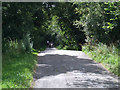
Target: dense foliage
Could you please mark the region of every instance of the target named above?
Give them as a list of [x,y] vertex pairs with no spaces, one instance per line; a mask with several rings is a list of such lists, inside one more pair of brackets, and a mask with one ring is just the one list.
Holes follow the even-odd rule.
[[46,45],[46,41],[49,40],[55,43],[55,45],[61,45],[63,48],[65,45],[68,46],[70,50],[71,49],[73,48],[76,49],[81,50],[81,46],[79,46],[85,42],[85,36],[83,30],[82,32],[82,27],[78,28],[72,23],[77,19],[79,19],[79,15],[76,14],[75,9],[77,6],[78,5],[73,5],[73,3],[3,3],[3,52],[6,51],[7,47],[7,42],[13,40],[17,40],[20,45],[23,45],[20,47],[23,47],[25,51],[30,51],[33,45],[33,48],[38,49],[41,47]]
[[[30,56],[32,51],[37,50],[44,50],[47,46],[46,41],[49,40],[49,41],[54,43],[54,46],[58,48],[59,49],[82,50],[82,45],[86,45],[83,49],[83,51],[87,53],[90,52],[92,57],[102,63],[104,63],[111,67],[114,73],[117,73],[119,62],[117,63],[118,59],[120,55],[119,51],[120,49],[120,2],[76,2],[72,3],[64,2],[49,2],[31,3],[20,2],[22,3],[14,2],[6,2],[2,4],[2,40],[3,64],[3,68],[4,72],[2,73],[6,76],[3,77],[5,84],[2,85],[7,88],[6,83],[10,85],[7,86],[14,85],[7,82],[7,77],[11,77],[6,73],[9,69],[7,65],[6,67],[7,63],[11,67],[15,67],[13,63],[18,61],[18,63],[24,61],[27,63],[35,63],[32,56]],[[25,68],[29,74],[30,73],[31,73],[29,65],[27,65],[27,67],[23,65],[23,69]],[[32,75],[24,77],[30,79],[28,82],[31,80]],[[23,87],[28,87],[31,85],[27,84]],[[23,72],[23,75],[23,76],[27,74],[22,71],[19,72]],[[11,74],[15,73],[13,68],[13,73],[11,70]],[[22,55],[26,57],[27,58],[22,58]],[[22,83],[22,85],[26,83],[28,81]],[[19,87],[19,85],[17,86],[13,86],[14,87]],[[16,82],[17,77],[13,82],[15,81]],[[29,61],[30,57],[32,60]],[[105,54],[104,58],[102,56]],[[8,58],[5,56],[8,55]],[[22,59],[22,61],[19,60]],[[112,52],[114,53],[109,53]],[[26,79],[21,79],[24,80]]]
[[92,44],[100,42],[104,43],[108,45],[113,44],[119,45],[120,41],[119,42],[120,34],[120,30],[120,25],[119,20],[120,22],[120,16],[119,11],[120,13],[119,6],[119,2],[106,3],[93,3],[95,2],[87,3],[88,2],[84,3],[83,2],[79,3],[46,3],[48,2],[42,3],[3,3],[3,51],[5,51],[6,47],[8,47],[5,43],[11,40],[17,40],[20,44],[21,42],[23,46],[26,51],[30,51],[32,47],[38,49],[42,46],[46,46],[46,41],[49,40],[55,43],[55,45],[60,45],[62,49],[64,47],[68,47],[68,49],[72,49],[81,50],[81,45],[85,43],[85,41]]
[[97,43],[101,42],[106,44],[109,45],[112,43],[115,44],[120,44],[120,35],[119,37],[120,31],[120,26],[119,28],[120,24],[119,22],[120,20],[120,11],[119,6],[120,2],[108,3],[95,3],[91,2],[93,3],[78,3],[79,7],[80,8],[76,8],[76,14],[77,12],[80,16],[81,14],[80,20],[77,20],[75,21],[75,25],[80,26],[80,25],[84,26],[84,31],[86,32],[86,36],[89,43]]

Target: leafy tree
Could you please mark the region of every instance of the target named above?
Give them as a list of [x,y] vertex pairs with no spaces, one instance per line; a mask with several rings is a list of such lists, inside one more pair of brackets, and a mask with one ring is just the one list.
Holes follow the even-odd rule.
[[[76,26],[79,27],[83,26],[84,28],[85,33],[87,38],[87,42],[92,43],[90,44],[94,44],[100,42],[105,43],[109,45],[109,44],[114,43],[118,40],[119,36],[118,37],[119,29],[119,17],[118,19],[119,15],[119,11],[118,7],[119,3],[115,2],[111,3],[96,3],[90,2],[92,3],[77,3],[78,7],[75,9],[77,14],[78,13],[81,16],[80,19],[76,20],[75,23]],[[113,34],[114,32],[114,36]]]
[[10,46],[5,42],[8,41],[13,40],[13,41],[17,40],[19,44],[22,48],[23,46],[26,51],[31,51],[32,45],[34,49],[38,49],[41,47],[46,46],[46,41],[48,40],[53,41],[56,45],[60,45],[63,47],[67,47],[67,49],[72,49],[81,50],[81,46],[85,43],[85,39],[89,44],[95,44],[101,42],[110,45],[111,43],[118,44],[120,43],[119,38],[120,38],[119,33],[120,33],[119,28],[120,30],[119,23],[120,17],[119,2],[106,3],[104,2],[99,3],[91,2],[79,2],[73,3],[61,2],[57,3],[53,2],[29,3],[12,3],[8,2],[10,3],[3,3],[3,11],[2,16],[3,14],[3,23],[2,21],[3,28],[3,47],[5,50],[4,46],[6,47]]

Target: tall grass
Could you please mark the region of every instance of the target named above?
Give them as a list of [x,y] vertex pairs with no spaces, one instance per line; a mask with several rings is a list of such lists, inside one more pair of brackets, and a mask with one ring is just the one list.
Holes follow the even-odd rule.
[[95,46],[93,46],[87,45],[83,46],[83,52],[84,52],[89,55],[92,59],[99,63],[102,63],[108,70],[117,75],[120,76],[120,72],[119,71],[120,67],[119,66],[120,62],[120,58],[119,55],[120,55],[119,51],[120,49],[114,46],[115,45],[108,46],[104,44],[101,43]]
[[2,80],[0,83],[0,90],[2,89]]
[[2,57],[3,55],[2,66],[2,88],[29,88],[33,79],[33,72],[36,62],[37,64],[37,59],[35,54],[34,56],[31,52],[27,52],[23,51],[24,49],[21,51],[21,49],[20,51],[21,47],[19,47],[18,43],[13,41],[14,42],[10,41],[12,42],[8,42],[10,43],[6,45],[10,46],[6,49],[9,49],[4,51],[6,52],[3,52]]

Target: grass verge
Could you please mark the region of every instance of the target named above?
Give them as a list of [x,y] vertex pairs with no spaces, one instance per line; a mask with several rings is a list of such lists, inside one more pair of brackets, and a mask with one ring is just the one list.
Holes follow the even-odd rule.
[[5,53],[3,54],[2,67],[2,88],[29,88],[33,79],[33,73],[34,67],[37,62],[37,60],[36,55],[34,55],[31,53],[26,53],[12,52],[8,52],[10,53]]
[[109,46],[103,44],[99,44],[95,46],[93,46],[87,45],[83,46],[83,52],[84,52],[94,60],[99,63],[100,63],[111,72],[118,76],[120,76],[120,71],[119,73],[120,68],[119,64],[120,66],[120,51],[119,53],[120,49],[116,47],[111,45],[112,46],[107,47]]

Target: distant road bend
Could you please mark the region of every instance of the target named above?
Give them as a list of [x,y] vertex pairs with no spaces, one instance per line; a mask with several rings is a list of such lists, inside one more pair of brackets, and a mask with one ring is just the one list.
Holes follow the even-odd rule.
[[55,48],[47,48],[46,50],[40,53],[39,52],[38,58],[38,62],[35,73],[34,74],[34,88],[118,88],[118,78],[107,71],[99,64],[90,59],[90,58],[81,51],[67,50],[58,50]]

